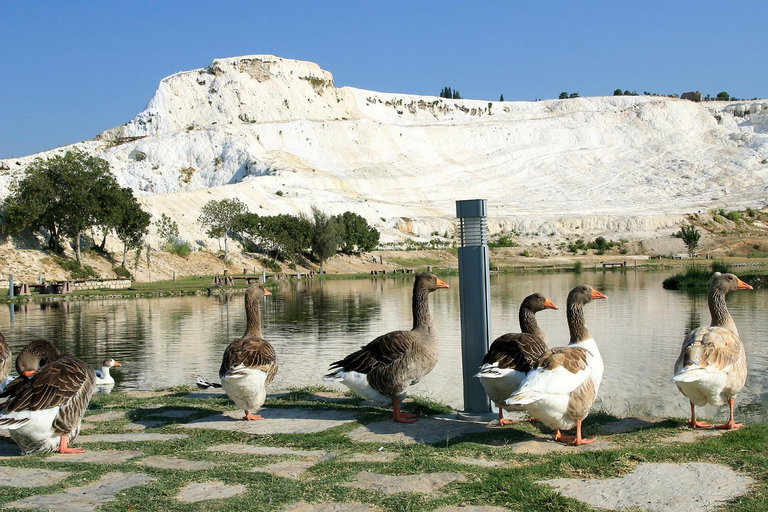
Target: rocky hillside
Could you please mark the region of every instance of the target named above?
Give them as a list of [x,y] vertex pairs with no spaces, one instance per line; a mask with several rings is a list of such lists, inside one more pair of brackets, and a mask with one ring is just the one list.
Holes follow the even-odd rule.
[[[676,230],[686,214],[718,208],[764,208],[768,183],[768,101],[695,103],[685,100],[649,96],[580,98],[531,102],[489,102],[386,93],[334,86],[332,74],[311,63],[259,55],[214,60],[208,67],[175,74],[163,79],[144,111],[124,125],[105,131],[93,140],[72,145],[107,159],[121,184],[132,187],[155,219],[163,213],[178,221],[182,237],[203,248],[218,249],[217,242],[206,237],[196,222],[201,206],[210,199],[239,198],[256,214],[307,213],[314,204],[332,215],[350,210],[363,216],[382,233],[383,242],[396,242],[410,236],[426,239],[455,233],[455,200],[488,198],[490,230],[553,238],[602,235],[613,238],[650,238]],[[0,161],[0,199],[8,194],[8,185],[33,158],[65,151],[67,147],[28,157]]]

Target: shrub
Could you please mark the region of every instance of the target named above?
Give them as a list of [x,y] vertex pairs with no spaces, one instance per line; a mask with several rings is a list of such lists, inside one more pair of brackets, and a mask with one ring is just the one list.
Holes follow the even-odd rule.
[[739,212],[734,210],[735,211],[728,212],[725,217],[734,222],[737,222],[741,217],[740,213]]
[[169,242],[163,246],[163,250],[170,253],[181,257],[186,258],[190,255],[191,249],[188,243],[184,241],[180,240],[175,240],[177,241]]
[[112,269],[115,274],[119,277],[127,278],[129,279],[133,279],[131,272],[129,270],[122,266],[117,266]]
[[70,279],[80,279],[99,278],[100,276],[90,265],[81,265],[75,260],[59,258],[60,257],[54,257],[54,259],[62,268],[70,273]]

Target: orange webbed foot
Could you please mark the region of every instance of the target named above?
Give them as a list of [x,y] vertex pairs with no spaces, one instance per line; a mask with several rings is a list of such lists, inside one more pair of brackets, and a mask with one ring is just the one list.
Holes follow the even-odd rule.
[[244,421],[249,421],[264,420],[263,416],[259,415],[255,415],[250,413],[247,411],[245,411]]
[[499,421],[499,425],[502,426],[510,425],[515,424],[519,422],[518,420],[514,420],[500,419]]
[[74,448],[68,448],[64,447],[66,448],[58,448],[60,449],[56,452],[58,453],[69,454],[81,453],[85,453],[85,449],[80,447]]
[[729,430],[733,430],[741,428],[744,424],[737,424],[732,420],[728,422],[723,424],[713,426],[716,429]]
[[693,421],[689,420],[689,421],[685,423],[691,427],[691,428],[695,429],[699,429],[712,428],[711,424],[705,422],[701,422],[697,420]]

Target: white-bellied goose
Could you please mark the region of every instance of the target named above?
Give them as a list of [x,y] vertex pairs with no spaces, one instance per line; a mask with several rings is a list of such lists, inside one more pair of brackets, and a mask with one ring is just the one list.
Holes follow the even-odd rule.
[[119,362],[111,358],[108,358],[103,361],[101,369],[95,371],[96,381],[97,386],[113,385],[115,382],[114,378],[110,375],[110,368],[123,366]]
[[695,406],[713,405],[720,406],[727,403],[729,407],[729,420],[724,424],[714,426],[719,429],[734,429],[743,426],[734,422],[734,399],[745,383],[747,372],[745,352],[734,321],[727,308],[725,298],[728,293],[735,290],[752,290],[751,286],[745,283],[733,274],[716,272],[713,276],[708,289],[708,304],[711,316],[711,326],[702,326],[692,331],[686,336],[674,368],[675,372],[673,379],[681,393],[690,400],[691,418],[688,423],[693,428],[704,428],[713,426],[707,423],[697,421],[695,415]]
[[8,428],[12,439],[18,444],[24,454],[56,451],[60,453],[83,453],[83,448],[69,448],[68,444],[79,434],[81,421],[94,390],[95,376],[93,370],[74,355],[64,354],[44,365],[33,359],[43,353],[53,354],[56,349],[52,345],[46,350],[40,350],[43,340],[36,340],[36,351],[23,352],[26,358],[20,363],[17,357],[17,365],[29,370],[20,371],[20,376],[10,383],[0,395],[8,399],[0,407],[0,427]]
[[253,284],[247,289],[245,297],[246,319],[246,331],[243,337],[230,343],[224,353],[219,373],[223,389],[239,408],[245,411],[245,420],[262,420],[262,416],[250,413],[257,411],[263,404],[266,398],[266,387],[274,378],[278,370],[277,357],[272,345],[262,338],[260,311],[260,301],[263,296],[272,294],[261,285]]
[[0,392],[2,392],[6,385],[12,380],[9,376],[11,371],[12,359],[10,348],[7,343],[3,334],[0,332]]
[[516,421],[506,420],[503,415],[504,407],[503,401],[516,392],[531,367],[548,348],[548,342],[545,333],[541,330],[535,317],[536,313],[545,309],[557,309],[556,305],[540,293],[535,293],[525,298],[519,307],[519,322],[522,333],[507,333],[494,340],[483,360],[483,364],[477,375],[487,394],[498,408],[500,426],[516,423]]
[[[595,440],[581,438],[581,426],[596,398],[604,367],[601,356],[595,341],[587,329],[584,318],[583,306],[595,299],[604,299],[606,296],[588,285],[579,285],[570,291],[567,301],[567,317],[570,334],[570,341],[568,346],[550,349],[542,355],[523,381],[518,391],[504,402],[508,405],[523,405],[528,412],[546,425],[555,430],[555,440],[576,445],[586,444]],[[576,424],[576,436],[568,436],[561,434],[560,430],[572,428]]]
[[429,293],[449,286],[432,274],[420,273],[415,276],[412,298],[413,329],[409,331],[394,331],[378,337],[357,351],[330,365],[331,372],[325,376],[326,380],[340,382],[361,396],[385,405],[393,405],[392,419],[397,422],[411,423],[416,421],[413,414],[400,412],[400,404],[405,397],[408,386],[418,382],[433,369],[437,362],[439,354],[439,339],[429,310],[428,299]]

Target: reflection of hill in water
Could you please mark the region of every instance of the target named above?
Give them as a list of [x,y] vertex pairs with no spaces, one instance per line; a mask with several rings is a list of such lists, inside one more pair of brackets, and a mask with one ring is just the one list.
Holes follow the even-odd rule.
[[[561,308],[536,315],[553,346],[568,343],[565,307],[567,292],[577,284],[587,281],[609,297],[584,308],[588,327],[598,343],[605,363],[605,374],[599,393],[601,406],[616,414],[654,414],[686,417],[689,404],[669,379],[683,339],[690,328],[710,322],[705,296],[662,290],[661,283],[666,274],[628,271],[549,274],[491,276],[492,337],[518,330],[517,312],[521,299],[535,291],[541,291]],[[0,309],[0,325],[12,327],[3,329],[15,355],[28,340],[43,336],[94,365],[110,355],[124,365],[113,372],[117,381],[116,389],[148,389],[180,384],[191,385],[196,375],[215,380],[225,346],[245,331],[245,317],[242,293],[225,298],[185,297],[33,304]],[[411,328],[411,277],[400,279],[368,279],[337,281],[307,281],[283,284],[262,308],[264,334],[278,352],[280,370],[271,389],[320,384],[329,364],[388,331]],[[768,319],[763,313],[767,290],[731,293],[727,302],[738,326],[747,351],[750,372],[745,388],[736,400],[742,418],[751,421],[767,418],[768,379],[761,369],[768,366]],[[445,278],[451,288],[430,294],[430,305],[441,339],[441,359],[433,371],[410,392],[461,407],[462,398],[458,279],[455,275]],[[702,415],[724,417],[724,409],[702,408]]]

